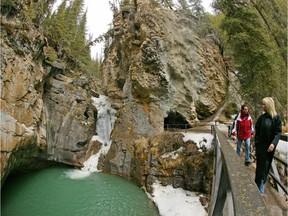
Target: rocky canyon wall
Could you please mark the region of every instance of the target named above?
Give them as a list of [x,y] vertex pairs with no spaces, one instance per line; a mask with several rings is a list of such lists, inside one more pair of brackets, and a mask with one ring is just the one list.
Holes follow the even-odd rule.
[[[21,21],[17,16],[8,18],[5,16],[1,15],[1,119],[0,125],[1,139],[1,183],[3,184],[6,178],[11,171],[18,168],[23,169],[37,165],[48,160],[79,166],[87,159],[86,150],[93,154],[93,144],[89,145],[91,137],[95,134],[95,118],[97,118],[97,109],[92,105],[91,98],[92,90],[95,90],[94,82],[83,75],[69,58],[62,52],[51,47],[41,31],[33,26]],[[53,54],[56,57],[52,59]]]
[[[77,64],[67,57],[63,51],[52,46],[36,27],[26,25],[14,17],[10,18],[1,15],[1,122],[0,126],[1,138],[1,183],[7,177],[11,170],[42,160],[55,161],[81,167],[86,160],[100,149],[102,142],[90,140],[96,129],[97,111],[91,100],[92,96],[98,97],[100,93],[108,96],[112,106],[116,111],[116,119],[111,136],[112,144],[108,153],[100,157],[99,168],[106,172],[122,176],[150,190],[150,185],[158,179],[163,183],[191,190],[200,190],[208,192],[212,181],[212,154],[204,148],[200,151],[192,141],[183,141],[183,133],[164,132],[164,121],[170,113],[177,113],[191,125],[197,124],[198,120],[206,119],[215,113],[225,98],[227,86],[225,65],[218,44],[208,35],[199,34],[199,25],[195,18],[176,11],[168,10],[144,0],[138,0],[136,5],[131,6],[128,14],[124,16],[120,13],[114,17],[113,27],[107,35],[109,43],[106,48],[102,71],[103,77],[99,85],[77,68]],[[162,156],[178,150],[180,156],[174,159]]]
[[[164,119],[172,112],[176,113],[185,118],[190,125],[196,124],[201,119],[205,119],[214,114],[225,98],[227,86],[226,78],[227,74],[219,46],[209,35],[204,36],[199,34],[199,26],[195,17],[185,15],[181,12],[164,9],[148,1],[137,0],[138,4],[131,6],[129,14],[118,14],[113,21],[113,28],[110,32],[110,45],[106,48],[105,59],[102,66],[103,74],[103,91],[110,99],[117,112],[117,118],[112,135],[113,144],[110,151],[106,156],[102,165],[105,171],[132,179],[139,184],[149,186],[151,182],[161,177],[162,181],[174,185],[187,185],[187,173],[183,174],[187,166],[193,167],[192,158],[197,158],[197,151],[188,157],[183,155],[177,160],[161,160],[161,155],[170,151],[174,151],[183,146],[187,152],[188,144],[181,141],[181,133],[176,140],[164,131]],[[189,179],[203,178],[204,174],[199,173],[207,168],[203,163],[192,175]],[[197,184],[198,189],[202,187],[199,180]]]

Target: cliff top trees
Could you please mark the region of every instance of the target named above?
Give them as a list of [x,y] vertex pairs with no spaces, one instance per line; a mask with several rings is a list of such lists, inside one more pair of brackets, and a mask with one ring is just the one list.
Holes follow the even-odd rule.
[[169,8],[173,10],[174,7],[179,7],[183,10],[197,18],[201,18],[204,14],[204,8],[202,5],[202,0],[164,0],[154,0],[159,3],[160,3],[165,7]]
[[6,16],[13,16],[17,14],[24,22],[32,22],[37,26],[42,25],[43,20],[48,16],[49,16],[53,6],[56,0],[44,0],[40,1],[24,0],[21,1],[17,0],[2,0],[1,3],[1,13]]
[[[84,4],[84,0],[63,0],[56,11],[45,19],[44,25],[45,33],[48,37],[50,41],[52,41],[62,48],[65,52],[76,60],[81,69],[85,71],[95,70],[98,74],[100,73],[99,68],[100,63],[99,59],[95,60],[91,60],[90,52],[90,48],[91,42],[86,39],[87,31],[86,32],[87,15],[87,11],[83,11]],[[91,67],[94,65],[96,67]]]

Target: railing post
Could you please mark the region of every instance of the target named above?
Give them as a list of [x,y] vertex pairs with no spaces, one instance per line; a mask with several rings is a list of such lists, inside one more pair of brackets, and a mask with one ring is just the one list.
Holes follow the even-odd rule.
[[228,125],[228,137],[230,137],[231,133],[231,127],[232,126]]
[[[278,179],[280,180],[280,178],[277,167],[276,166],[275,161],[273,158],[271,165],[271,171],[274,176]],[[276,189],[280,194],[284,194],[284,191],[283,190],[273,178],[274,185],[276,185]]]

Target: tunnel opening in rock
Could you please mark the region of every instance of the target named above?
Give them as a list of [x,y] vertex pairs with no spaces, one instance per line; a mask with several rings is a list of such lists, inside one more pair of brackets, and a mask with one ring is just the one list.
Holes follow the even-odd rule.
[[191,126],[184,116],[177,112],[171,111],[168,113],[168,116],[164,118],[164,128],[165,130],[176,129],[186,129],[191,128]]

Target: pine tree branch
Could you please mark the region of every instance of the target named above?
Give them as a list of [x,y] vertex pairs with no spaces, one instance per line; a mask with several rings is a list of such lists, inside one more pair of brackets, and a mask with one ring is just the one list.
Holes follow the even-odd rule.
[[[280,43],[273,32],[273,31],[269,23],[268,22],[268,21],[260,9],[254,1],[255,0],[251,0],[251,2],[261,17],[269,31],[270,31],[273,38],[276,43],[278,48],[279,48],[280,51],[281,49],[281,45]],[[281,55],[285,62],[285,63],[287,67],[287,60],[286,55],[282,52],[281,51]]]

